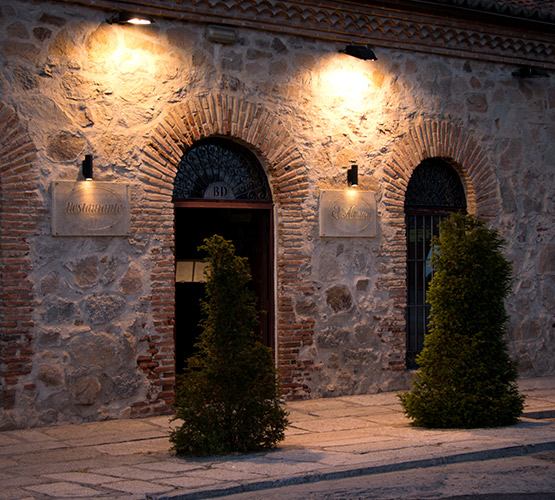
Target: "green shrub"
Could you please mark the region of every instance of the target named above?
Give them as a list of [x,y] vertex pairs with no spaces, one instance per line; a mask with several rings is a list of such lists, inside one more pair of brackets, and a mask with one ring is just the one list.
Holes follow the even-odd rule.
[[516,423],[523,410],[524,398],[519,394],[516,384],[518,366],[510,359],[504,337],[507,318],[504,301],[510,290],[511,267],[500,251],[503,243],[496,231],[491,230],[472,216],[454,214],[440,224],[440,237],[433,240],[434,250],[431,262],[435,272],[427,294],[427,302],[431,305],[430,330],[425,339],[425,345],[417,360],[419,367],[410,391],[399,396],[406,415],[418,426],[441,428],[468,428],[502,426]]
[[233,244],[220,236],[216,235],[206,240],[199,249],[207,252],[207,266],[206,301],[201,302],[204,319],[200,322],[203,330],[197,345],[197,353],[189,358],[185,372],[179,379],[176,391],[174,420],[180,419],[184,422],[171,433],[170,439],[177,454],[194,455],[213,455],[252,451],[275,447],[276,443],[284,438],[284,431],[287,424],[287,415],[279,402],[279,387],[271,349],[261,344],[256,329],[257,321],[256,300],[254,294],[247,286],[251,278],[248,269],[247,259],[236,256]]

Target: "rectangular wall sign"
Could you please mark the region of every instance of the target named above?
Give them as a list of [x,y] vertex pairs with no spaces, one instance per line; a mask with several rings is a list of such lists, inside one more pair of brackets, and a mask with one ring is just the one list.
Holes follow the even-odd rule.
[[113,182],[93,181],[54,181],[52,188],[53,205],[52,214],[52,234],[56,236],[123,236],[129,234],[130,220],[129,184]]
[[353,190],[323,190],[320,194],[319,214],[320,236],[325,237],[376,237],[376,230],[377,212],[374,192]]

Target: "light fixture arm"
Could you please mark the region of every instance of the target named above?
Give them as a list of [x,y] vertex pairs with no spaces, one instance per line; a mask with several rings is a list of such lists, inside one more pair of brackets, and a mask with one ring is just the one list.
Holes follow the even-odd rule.
[[85,158],[82,163],[82,173],[85,180],[92,180],[93,178],[93,156],[91,155],[85,155]]
[[347,183],[349,187],[354,187],[358,186],[358,167],[355,163],[351,168],[347,170]]

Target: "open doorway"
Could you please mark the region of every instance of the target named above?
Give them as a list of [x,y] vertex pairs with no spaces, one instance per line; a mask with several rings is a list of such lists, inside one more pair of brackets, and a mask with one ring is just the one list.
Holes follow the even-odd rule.
[[259,328],[261,341],[267,346],[274,347],[273,263],[272,240],[272,207],[260,206],[250,209],[246,203],[239,209],[230,204],[223,208],[219,203],[207,204],[203,207],[187,206],[187,202],[177,203],[175,210],[176,298],[175,333],[176,373],[182,373],[187,359],[195,352],[195,344],[198,340],[201,330],[199,323],[201,316],[200,300],[204,298],[204,285],[202,277],[204,255],[198,250],[204,239],[217,234],[233,242],[237,255],[248,258],[252,278],[252,287],[258,300],[257,309],[261,311]]

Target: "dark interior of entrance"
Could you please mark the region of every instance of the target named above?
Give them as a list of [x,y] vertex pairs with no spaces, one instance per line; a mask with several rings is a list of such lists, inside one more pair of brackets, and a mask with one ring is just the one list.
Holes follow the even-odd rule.
[[[217,234],[233,242],[238,256],[248,257],[252,278],[252,287],[258,299],[257,308],[262,311],[260,315],[260,334],[262,343],[273,348],[273,306],[271,236],[271,209],[231,208],[208,207],[199,208],[183,207],[175,207],[175,248],[176,262],[187,263],[187,269],[192,268],[191,261],[197,265],[203,261],[205,255],[197,250],[204,239]],[[175,332],[176,374],[182,373],[188,357],[195,352],[195,345],[201,332],[199,325],[201,317],[200,300],[204,298],[204,283],[199,280],[199,273],[192,271],[190,278],[183,273],[179,277],[180,281],[176,281]]]

